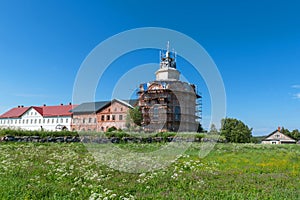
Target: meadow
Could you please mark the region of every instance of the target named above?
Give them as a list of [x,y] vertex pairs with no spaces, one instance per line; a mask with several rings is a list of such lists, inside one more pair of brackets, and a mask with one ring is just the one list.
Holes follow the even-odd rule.
[[[160,170],[138,173],[122,172],[107,166],[102,162],[95,159],[82,143],[35,143],[1,142],[0,147],[0,199],[135,199],[277,199],[300,199],[300,145],[272,145],[250,144],[216,144],[211,152],[204,158],[198,157],[201,150],[201,143],[192,143],[188,150],[181,154],[168,166]],[[128,143],[126,144],[112,144],[123,150],[135,152],[152,152],[163,147],[166,143],[154,143],[148,144]],[[104,146],[108,144],[100,144]]]

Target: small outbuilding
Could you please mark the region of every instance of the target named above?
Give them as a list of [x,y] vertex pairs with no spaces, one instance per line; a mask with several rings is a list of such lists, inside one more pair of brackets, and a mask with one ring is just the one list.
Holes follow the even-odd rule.
[[274,131],[263,139],[262,142],[262,144],[295,144],[296,142],[297,141],[292,138],[286,135],[281,132],[281,128],[279,126],[278,129]]

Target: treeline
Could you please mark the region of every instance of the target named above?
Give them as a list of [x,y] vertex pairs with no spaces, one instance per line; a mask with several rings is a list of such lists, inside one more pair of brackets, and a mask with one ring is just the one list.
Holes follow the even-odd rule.
[[283,127],[282,126],[281,131],[282,133],[296,140],[300,140],[300,133],[298,129],[293,129],[295,130],[290,131],[287,129]]
[[[267,136],[262,136],[256,137],[252,136],[252,128],[249,128],[245,123],[240,120],[233,118],[226,118],[221,120],[221,127],[219,130],[214,126],[216,125],[212,124],[209,132],[208,133],[216,134],[220,134],[220,135],[225,137],[227,142],[238,143],[260,143],[262,139],[263,139]],[[289,130],[282,127],[280,131],[282,133],[296,140],[300,140],[300,133],[298,129],[294,129],[293,131],[289,131]]]

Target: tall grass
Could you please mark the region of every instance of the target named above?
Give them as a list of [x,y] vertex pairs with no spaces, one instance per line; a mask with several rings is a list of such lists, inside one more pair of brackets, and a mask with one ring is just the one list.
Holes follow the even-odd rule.
[[[121,172],[110,168],[95,160],[82,144],[78,143],[67,144],[63,143],[0,143],[0,199],[223,199],[300,199],[300,145],[268,145],[246,144],[217,144],[207,157],[201,159],[198,155],[201,150],[201,143],[193,143],[188,150],[167,167],[161,170],[138,174]],[[129,151],[143,152],[145,153],[157,150],[165,145],[164,143],[143,144],[131,143],[129,144],[111,144]]]

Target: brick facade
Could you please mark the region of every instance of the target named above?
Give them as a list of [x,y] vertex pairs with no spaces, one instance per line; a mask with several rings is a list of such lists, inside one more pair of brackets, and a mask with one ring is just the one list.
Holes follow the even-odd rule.
[[110,104],[110,105],[99,112],[97,114],[97,119],[99,128],[98,131],[105,131],[110,127],[115,127],[118,129],[124,129],[126,128],[125,123],[126,125],[126,118],[128,111],[130,108],[127,106],[117,101],[115,101]]
[[[80,105],[77,110],[75,108],[73,115],[72,130],[77,131],[92,131],[105,132],[108,128],[112,127],[116,127],[118,129],[126,129],[126,117],[129,109],[131,109],[134,104],[134,100],[131,104],[125,101],[113,99],[115,100],[104,102],[99,102],[99,107],[97,103],[94,103],[94,109],[93,113],[92,111],[88,112],[87,109],[80,110]],[[84,104],[82,107],[84,108]]]

